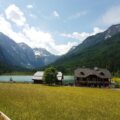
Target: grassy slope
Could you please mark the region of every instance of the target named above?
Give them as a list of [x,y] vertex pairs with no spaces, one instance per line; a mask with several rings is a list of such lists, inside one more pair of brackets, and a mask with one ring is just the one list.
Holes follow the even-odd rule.
[[120,91],[107,89],[83,88],[71,87],[53,87],[37,85],[29,84],[11,84],[5,83],[7,84],[0,83],[0,110],[10,117],[13,120],[119,120],[120,116]]

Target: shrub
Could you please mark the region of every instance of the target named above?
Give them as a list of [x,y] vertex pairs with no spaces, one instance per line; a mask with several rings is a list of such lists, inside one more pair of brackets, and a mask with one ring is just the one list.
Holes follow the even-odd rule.
[[57,79],[57,71],[54,67],[50,67],[46,69],[44,75],[44,79],[45,83],[51,85],[56,83]]

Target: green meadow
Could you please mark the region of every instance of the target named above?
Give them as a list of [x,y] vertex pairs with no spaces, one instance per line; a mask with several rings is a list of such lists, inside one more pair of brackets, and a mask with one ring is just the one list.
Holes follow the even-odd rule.
[[72,87],[64,87],[37,85],[32,84],[6,83],[0,83],[0,110],[13,120],[120,120],[120,90],[116,90],[105,88],[100,88],[102,89],[96,88]]

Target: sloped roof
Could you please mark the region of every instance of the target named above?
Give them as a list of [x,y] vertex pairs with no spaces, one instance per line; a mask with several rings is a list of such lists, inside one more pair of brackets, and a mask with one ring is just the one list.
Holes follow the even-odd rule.
[[58,80],[62,80],[63,78],[63,73],[62,72],[58,72],[57,77]]
[[[34,74],[32,79],[35,80],[43,80],[44,72],[45,71],[38,71]],[[57,76],[58,80],[62,80],[63,76],[63,73],[62,72],[58,72]]]
[[111,78],[111,73],[106,69],[101,69],[101,68],[94,70],[96,69],[84,68],[79,68],[75,70],[75,76],[78,77],[83,77],[84,78],[90,75],[95,75],[99,77],[100,78]]
[[62,72],[58,72],[57,77],[59,77],[63,76]]
[[37,71],[34,75],[32,79],[35,80],[43,80],[44,72],[42,71]]
[[44,71],[38,71],[33,75],[36,76],[43,76],[44,75]]

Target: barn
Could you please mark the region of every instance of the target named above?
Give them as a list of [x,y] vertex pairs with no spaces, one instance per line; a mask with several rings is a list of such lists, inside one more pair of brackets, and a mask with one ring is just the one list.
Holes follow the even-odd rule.
[[[35,84],[38,84],[36,83],[40,84],[44,83],[44,71],[37,71],[33,76],[33,78],[32,79]],[[62,85],[63,79],[63,73],[62,72],[58,72],[57,77],[57,84],[58,84]]]
[[110,72],[106,69],[96,68],[92,69],[88,68],[79,68],[74,71],[75,77],[75,85],[78,86],[86,86],[101,87],[109,87],[109,86],[111,82],[111,76]]

